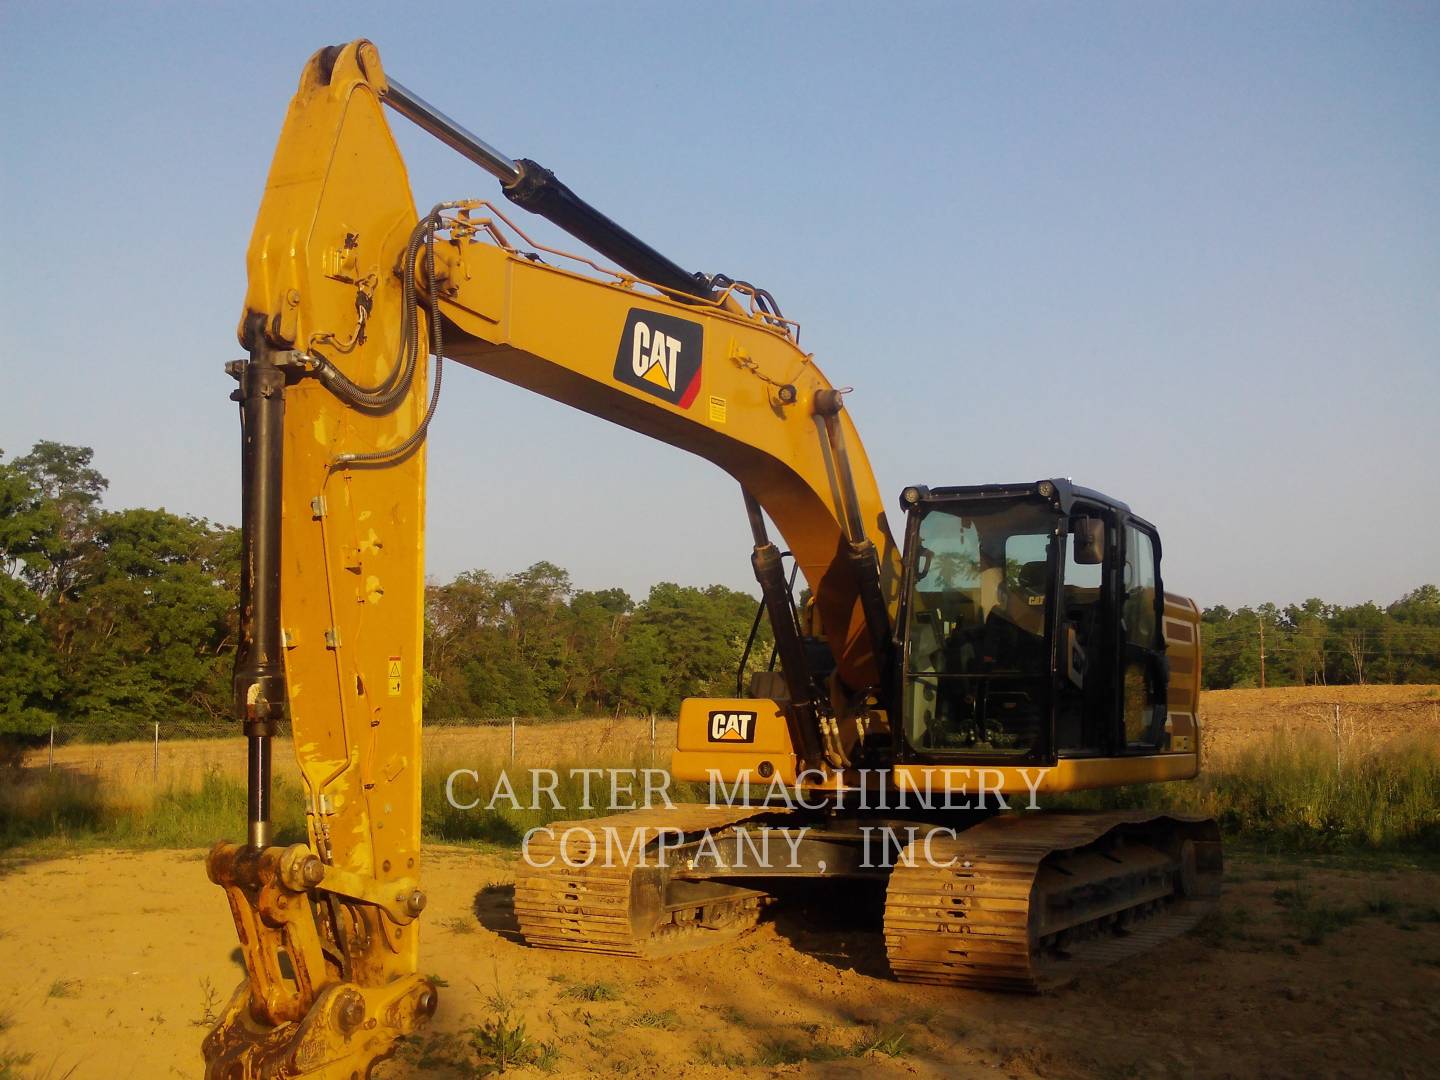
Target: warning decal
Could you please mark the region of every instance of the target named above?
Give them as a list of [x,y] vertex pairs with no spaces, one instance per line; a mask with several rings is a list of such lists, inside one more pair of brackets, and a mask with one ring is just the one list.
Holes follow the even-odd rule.
[[388,692],[390,696],[400,696],[402,692],[402,664],[400,656],[391,656],[388,660],[387,670]]

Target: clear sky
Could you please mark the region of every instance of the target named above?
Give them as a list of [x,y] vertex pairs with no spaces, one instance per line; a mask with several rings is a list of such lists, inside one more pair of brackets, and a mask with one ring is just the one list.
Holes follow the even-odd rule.
[[[0,448],[15,455],[41,437],[93,446],[114,506],[144,505],[238,521],[238,427],[222,363],[236,356],[245,246],[286,102],[308,55],[323,44],[370,36],[392,74],[513,156],[539,159],[597,206],[688,268],[745,277],[773,291],[848,401],[889,501],[905,486],[1067,477],[1125,499],[1162,529],[1168,585],[1208,603],[1391,600],[1440,572],[1440,4],[726,4],[697,15],[663,4],[41,4],[0,0],[0,170]],[[506,572],[549,558],[586,586],[621,585],[640,597],[658,580],[753,587],[738,487],[706,463],[472,372],[452,375],[430,443],[429,573],[442,579],[471,566]],[[494,181],[395,117],[418,201],[496,194]]]

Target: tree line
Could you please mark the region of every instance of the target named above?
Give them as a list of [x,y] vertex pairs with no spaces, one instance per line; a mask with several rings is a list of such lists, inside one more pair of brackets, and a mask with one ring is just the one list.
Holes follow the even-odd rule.
[[1383,683],[1440,683],[1440,587],[1426,583],[1385,607],[1369,602],[1349,606],[1330,604],[1315,598],[1282,607],[1269,603],[1233,611],[1223,606],[1210,607],[1202,613],[1203,685],[1208,689],[1251,688],[1263,685],[1272,686]]
[[[0,460],[0,735],[36,737],[58,724],[93,738],[135,736],[139,724],[210,725],[217,733],[231,730],[230,683],[235,645],[240,546],[237,529],[160,509],[105,509],[100,503],[109,481],[94,467],[91,449],[42,440],[23,456]],[[698,588],[661,582],[641,601],[618,588],[582,589],[559,566],[541,562],[509,576],[474,569],[426,590],[424,709],[428,718],[674,713],[683,695],[730,695],[757,605],[753,596],[721,586]],[[1259,685],[1262,626],[1267,685],[1356,682],[1440,682],[1440,589],[1426,584],[1386,607],[1368,604],[1345,607],[1314,600],[1287,607],[1208,608],[1204,613],[1205,686],[1212,689]],[[769,629],[762,619],[749,667],[764,667],[770,656]]]
[[[231,673],[236,642],[240,547],[238,529],[158,509],[107,510],[100,503],[108,485],[89,449],[43,440],[22,456],[0,460],[0,736],[38,737],[59,723],[70,733],[96,738],[135,736],[141,724],[157,721],[190,731],[231,729]],[[638,602],[620,588],[581,589],[553,563],[542,562],[504,577],[476,569],[426,589],[424,712],[430,718],[675,713],[681,696],[733,694],[738,665],[756,612],[755,598],[724,586],[697,588],[661,582]],[[750,667],[763,666],[770,654],[768,626],[761,625]]]

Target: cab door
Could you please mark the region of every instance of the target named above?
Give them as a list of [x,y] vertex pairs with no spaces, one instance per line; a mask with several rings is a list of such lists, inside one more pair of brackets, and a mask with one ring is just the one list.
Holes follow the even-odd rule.
[[[1093,756],[1112,751],[1116,743],[1115,682],[1111,673],[1117,668],[1117,603],[1109,583],[1115,580],[1121,545],[1115,538],[1116,516],[1109,507],[1077,501],[1067,522],[1058,609],[1055,729],[1055,748],[1061,756]],[[1086,542],[1082,535],[1087,524],[1092,529],[1098,525],[1102,537],[1098,545]]]
[[1160,547],[1157,534],[1147,526],[1128,520],[1124,529],[1119,603],[1120,675],[1120,746],[1128,752],[1153,753],[1160,749],[1164,734],[1168,675],[1165,661],[1163,631],[1163,589],[1159,569]]

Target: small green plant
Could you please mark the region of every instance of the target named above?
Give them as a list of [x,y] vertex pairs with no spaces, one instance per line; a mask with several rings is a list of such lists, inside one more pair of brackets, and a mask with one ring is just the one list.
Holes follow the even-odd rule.
[[1338,906],[1317,902],[1298,878],[1294,886],[1277,888],[1273,896],[1283,909],[1284,921],[1303,945],[1315,946],[1322,944],[1328,935],[1351,925],[1365,913],[1363,909]]
[[559,1065],[559,1050],[557,1045],[552,1042],[540,1043],[532,1064],[544,1072],[551,1072]]
[[1367,914],[1382,916],[1390,916],[1396,914],[1399,910],[1400,905],[1396,899],[1388,893],[1380,892],[1373,892],[1365,901],[1364,906]]
[[746,1067],[750,1063],[744,1054],[727,1050],[713,1042],[707,1040],[698,1044],[696,1048],[697,1057],[702,1063],[730,1068]]
[[1244,941],[1251,940],[1252,936],[1248,928],[1251,922],[1250,912],[1242,908],[1236,909],[1222,907],[1211,911],[1201,918],[1197,924],[1194,932],[1199,939],[1212,948],[1219,948],[1231,941]]
[[535,1042],[527,1033],[524,1021],[514,1016],[514,1003],[501,984],[497,969],[494,979],[494,990],[486,996],[486,1005],[495,1015],[470,1031],[470,1047],[477,1060],[477,1077],[503,1073],[512,1066],[549,1064],[540,1067],[551,1068],[559,1053],[551,1044]]
[[529,1063],[539,1050],[527,1035],[523,1020],[513,1019],[507,1008],[471,1031],[471,1045],[480,1062],[480,1075],[488,1075],[491,1071],[502,1073],[510,1066]]
[[457,916],[440,921],[438,926],[456,934],[470,934],[475,932],[476,926],[474,919],[461,916]]
[[770,1040],[762,1044],[756,1060],[758,1065],[768,1067],[799,1064],[806,1060],[805,1051],[796,1044],[787,1040]]
[[638,1013],[631,1019],[631,1023],[635,1026],[654,1029],[673,1030],[678,1026],[679,1017],[674,1010],[667,1009],[662,1011],[652,1011],[648,1010]]
[[1310,901],[1310,893],[1303,879],[1296,877],[1289,886],[1277,886],[1272,893],[1273,898],[1280,906],[1288,911],[1307,907]]
[[855,1056],[864,1056],[872,1053],[876,1053],[891,1057],[900,1057],[908,1051],[908,1036],[905,1031],[891,1027],[873,1029],[862,1034],[849,1051]]
[[563,997],[593,1002],[619,1000],[619,989],[609,982],[596,980],[591,982],[571,984],[565,991]]
[[0,1050],[0,1080],[23,1080],[23,1075],[19,1070],[33,1061],[34,1053],[21,1053],[12,1051]]
[[813,1041],[810,1045],[800,1045],[789,1040],[775,1039],[763,1043],[755,1063],[769,1067],[807,1063],[820,1063],[834,1061],[849,1055],[851,1050]]
[[56,978],[51,984],[47,994],[47,998],[71,998],[77,996],[82,981],[76,979]]
[[473,1071],[468,1047],[460,1036],[454,1033],[435,1033],[422,1039],[402,1044],[401,1058],[415,1065],[417,1071],[423,1073],[446,1069],[464,1073]]

